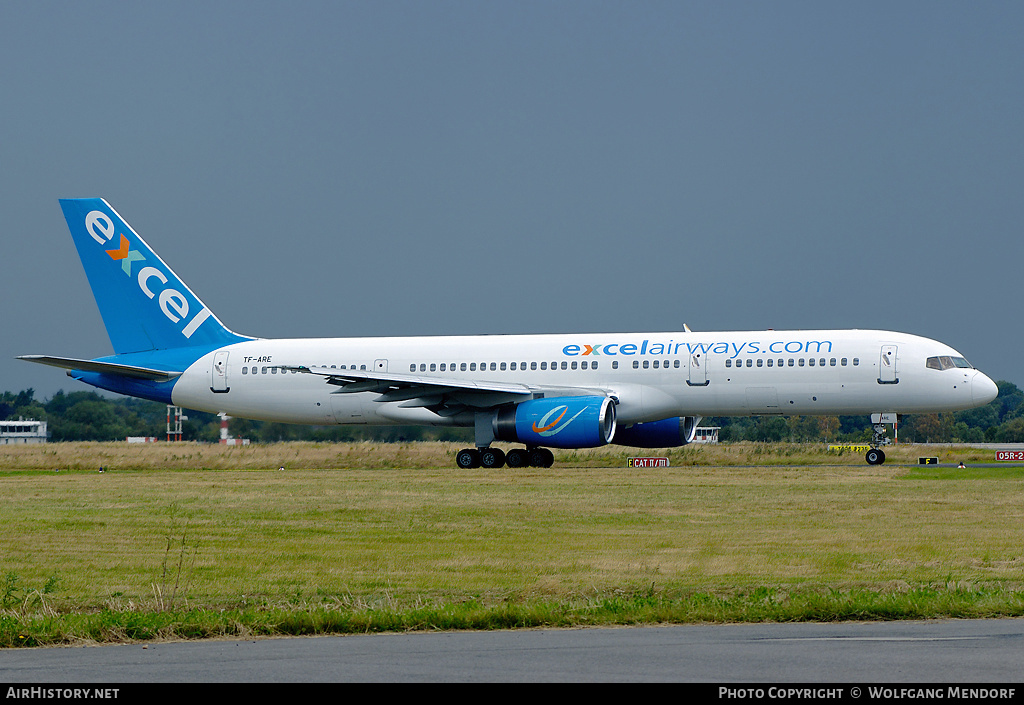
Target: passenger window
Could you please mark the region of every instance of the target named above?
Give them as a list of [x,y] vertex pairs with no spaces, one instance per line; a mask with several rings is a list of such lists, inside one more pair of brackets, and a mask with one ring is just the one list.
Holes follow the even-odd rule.
[[446,370],[446,365],[445,363],[441,363],[440,366],[440,370],[441,372],[445,372]]
[[261,374],[267,374],[267,367],[262,367],[261,370]]
[[571,369],[574,370],[576,370],[578,366],[578,365],[577,361],[572,361],[571,365]]
[[795,362],[793,358],[789,358],[788,361],[788,366],[793,367],[795,364]]
[[612,369],[618,369],[618,361],[613,361],[612,364]]
[[753,366],[753,360],[751,359],[747,359],[746,362],[746,367],[750,368],[751,367]]
[[767,361],[767,366],[769,367],[773,367],[773,359],[769,358]]
[[658,360],[654,360],[656,361],[653,361],[653,366],[655,369],[659,369],[660,364]]
[[809,366],[815,366],[816,364],[816,362],[814,358],[810,358],[809,361]]
[[835,358],[831,358],[830,361],[830,366],[836,366],[837,362]]
[[639,361],[637,360],[633,360],[633,368],[635,369],[639,369]]
[[725,363],[725,367],[729,368],[732,366],[732,362],[731,359],[726,359]]
[[820,359],[819,360],[819,366],[824,367],[825,365],[825,360],[826,359],[822,358]]
[[490,365],[490,369],[491,371],[495,371],[497,368],[496,364],[495,362],[491,362]]
[[859,358],[853,358],[853,366],[859,366]]
[[581,368],[585,370],[586,369],[588,369],[588,361],[582,361],[581,364]]
[[843,357],[840,362],[841,366],[847,366],[847,358]]
[[673,367],[678,369],[680,366],[680,360],[676,359],[673,364]]
[[540,363],[540,369],[543,370],[547,370],[547,362],[545,361]]
[[568,367],[567,368],[567,363],[566,361],[562,361],[561,364],[561,368],[562,370],[566,370]]
[[248,368],[249,367],[245,366],[243,367],[242,368],[242,374],[245,375],[248,373]]
[[505,371],[507,369],[507,365],[505,362],[501,362],[500,365],[500,369],[501,371]]
[[460,364],[460,371],[466,371],[467,369],[467,363],[464,362]]
[[649,367],[649,362],[648,360],[644,360],[643,363],[643,367],[644,369],[648,369]]
[[512,371],[516,371],[517,369],[517,364],[516,362],[512,362],[511,364],[510,362],[510,370]]
[[437,371],[436,370],[436,363],[430,363],[430,367],[429,368],[431,372]]
[[533,370],[537,370],[537,363],[535,362],[531,362],[530,365],[530,369]]
[[801,358],[799,359],[798,360],[798,366],[803,367],[805,364],[805,359]]
[[758,359],[757,362],[757,367],[763,367],[763,363],[764,363],[763,359]]
[[477,368],[477,364],[474,362],[475,363],[470,363],[469,368],[470,366],[470,371],[474,371],[475,372]]
[[591,369],[594,370],[598,369],[598,363],[597,361],[593,361],[591,364]]
[[426,365],[425,363],[421,363],[420,366],[420,370],[421,372],[425,372],[426,370]]

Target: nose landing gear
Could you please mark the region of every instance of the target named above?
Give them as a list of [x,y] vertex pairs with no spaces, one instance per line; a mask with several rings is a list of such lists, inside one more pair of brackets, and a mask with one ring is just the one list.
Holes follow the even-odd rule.
[[885,460],[885,453],[881,450],[881,446],[891,445],[893,441],[886,435],[887,431],[887,426],[891,424],[895,427],[898,420],[898,414],[891,412],[887,413],[875,413],[871,414],[871,420],[873,427],[872,438],[870,442],[871,447],[865,457],[867,463],[871,465],[881,465]]

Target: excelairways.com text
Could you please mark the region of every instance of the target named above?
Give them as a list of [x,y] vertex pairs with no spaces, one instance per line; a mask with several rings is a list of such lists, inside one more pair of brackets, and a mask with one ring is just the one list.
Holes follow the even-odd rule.
[[644,339],[639,345],[634,343],[611,343],[571,344],[563,347],[562,354],[568,356],[587,356],[678,355],[682,352],[692,354],[703,354],[728,355],[731,359],[741,355],[800,354],[823,354],[832,352],[833,342],[828,340],[795,340],[785,341],[779,340],[766,343],[759,341],[746,341],[738,343],[716,342],[705,343],[695,342],[676,342],[672,340],[665,342],[652,341]]

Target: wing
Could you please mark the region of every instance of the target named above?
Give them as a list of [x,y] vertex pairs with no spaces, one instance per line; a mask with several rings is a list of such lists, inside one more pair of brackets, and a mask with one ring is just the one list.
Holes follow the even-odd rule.
[[342,369],[318,366],[298,366],[286,368],[323,377],[326,383],[340,387],[335,393],[378,392],[375,402],[383,403],[396,402],[403,408],[425,407],[442,416],[452,416],[466,410],[486,408],[516,403],[537,397],[555,394],[563,396],[608,395],[608,390],[577,387],[553,387],[510,382],[459,379],[440,376],[429,376],[410,373],[397,373],[368,370]]

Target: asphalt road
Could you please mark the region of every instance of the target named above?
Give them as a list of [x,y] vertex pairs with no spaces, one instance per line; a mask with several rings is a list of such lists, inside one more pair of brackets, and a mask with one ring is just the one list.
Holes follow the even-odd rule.
[[389,634],[331,637],[162,643],[35,649],[0,650],[0,685],[42,683],[157,683],[464,682],[609,682],[814,683],[872,684],[883,683],[1018,683],[1024,680],[1024,619],[829,624],[773,624]]

